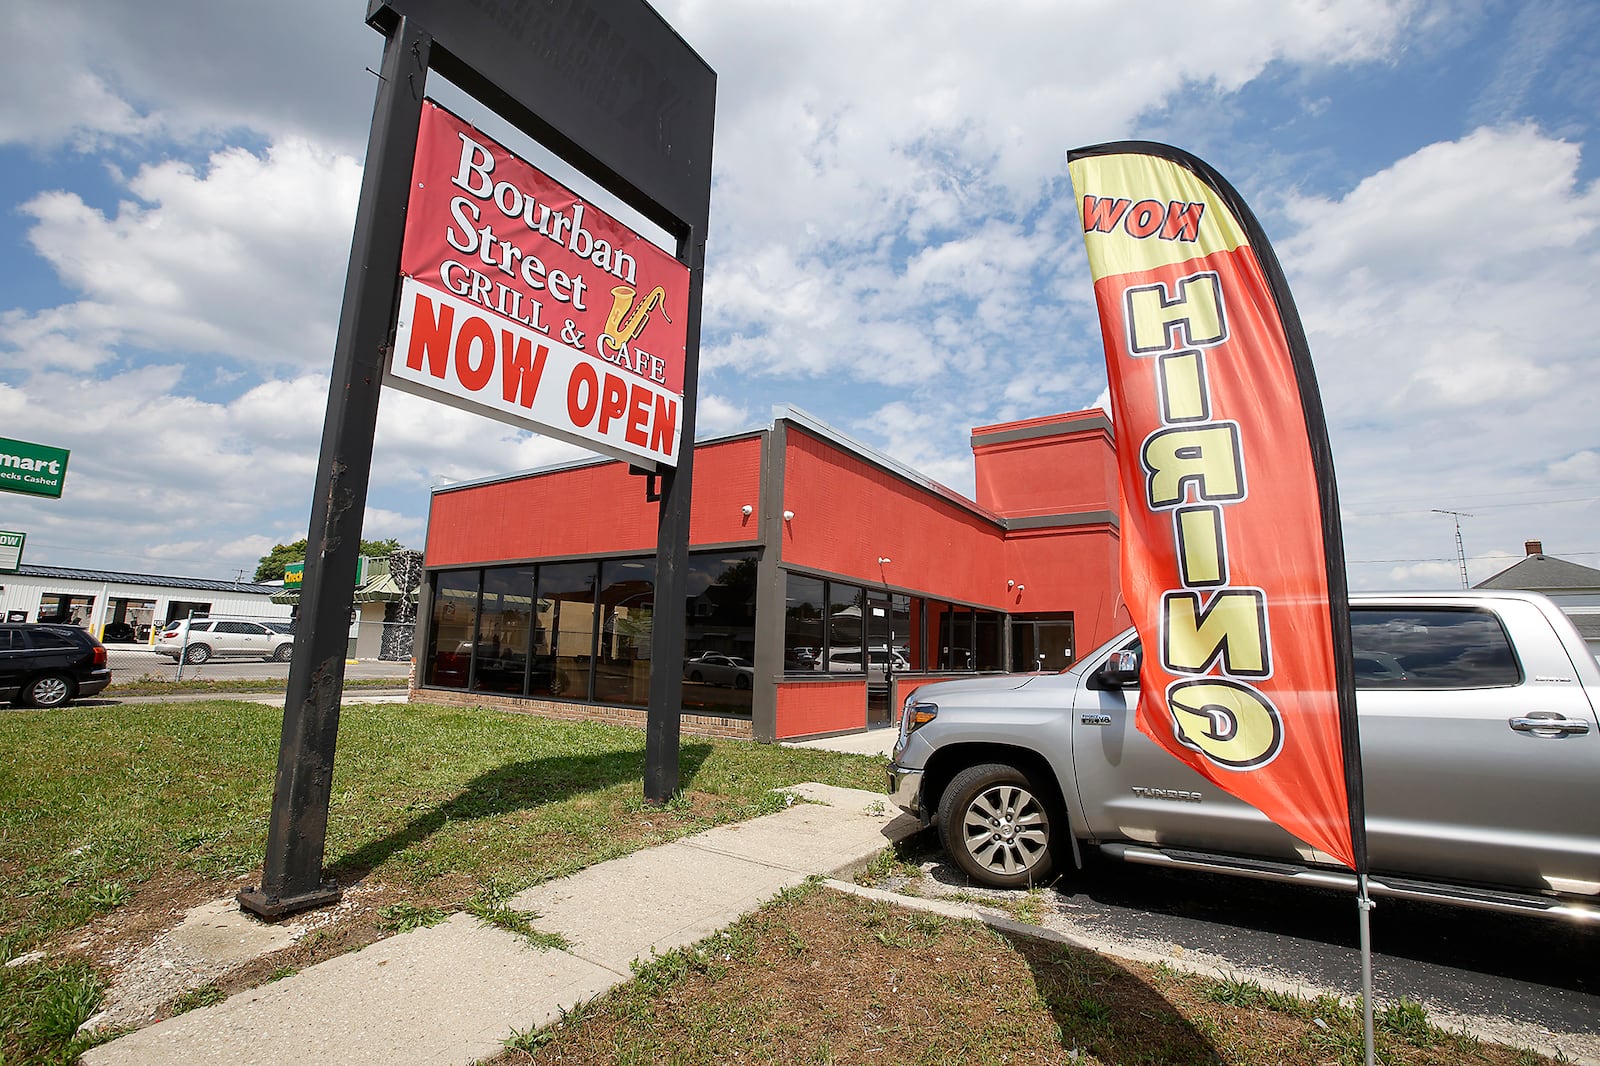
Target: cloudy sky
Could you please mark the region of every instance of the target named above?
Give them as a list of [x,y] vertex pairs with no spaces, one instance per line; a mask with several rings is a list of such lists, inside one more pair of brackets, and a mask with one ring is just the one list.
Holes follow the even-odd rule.
[[[1095,406],[1106,392],[1103,356],[1063,157],[1069,148],[1131,137],[1169,142],[1205,158],[1243,193],[1273,240],[1305,322],[1329,417],[1354,588],[1458,586],[1455,510],[1474,583],[1507,566],[1535,538],[1552,554],[1600,568],[1600,391],[1590,328],[1600,288],[1600,6],[1586,0],[1237,0],[1205,4],[1108,0],[882,0],[848,5],[766,0],[659,0],[658,8],[719,74],[701,381],[701,436],[765,424],[774,404],[791,404],[970,495],[970,427]],[[63,499],[0,494],[0,527],[29,534],[24,562],[204,577],[247,575],[272,544],[305,537],[331,354],[383,38],[363,24],[365,0],[148,0],[0,0],[9,41],[0,130],[0,435],[72,449]],[[422,547],[430,486],[575,458],[578,450],[390,391],[383,400],[364,535]],[[492,121],[442,83],[434,95],[492,130]]]

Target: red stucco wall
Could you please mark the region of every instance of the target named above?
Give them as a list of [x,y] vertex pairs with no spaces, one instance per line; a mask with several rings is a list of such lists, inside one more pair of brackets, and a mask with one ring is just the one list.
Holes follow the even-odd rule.
[[778,739],[863,729],[866,724],[866,680],[855,681],[778,683],[777,691],[776,735]]
[[[1117,509],[1118,493],[1114,443],[1102,411],[1092,410],[973,429],[976,499],[981,506],[1007,517]],[[982,438],[1011,431],[1047,432],[1051,434],[1000,443],[985,443]]]
[[[781,558],[784,562],[940,596],[1000,607],[1005,589],[1001,530],[995,522],[925,490],[821,439],[791,427],[788,438],[784,486],[784,508],[794,511],[795,519],[784,524]],[[880,571],[876,561],[881,556],[892,560]]]
[[[630,475],[626,463],[606,463],[434,494],[430,516],[426,555],[426,566],[485,564],[511,560],[607,552],[654,551],[659,504],[646,501],[646,478]],[[758,534],[761,439],[756,436],[711,444],[696,450],[691,515],[691,545],[755,541]],[[748,519],[740,511],[745,503],[755,508]]]

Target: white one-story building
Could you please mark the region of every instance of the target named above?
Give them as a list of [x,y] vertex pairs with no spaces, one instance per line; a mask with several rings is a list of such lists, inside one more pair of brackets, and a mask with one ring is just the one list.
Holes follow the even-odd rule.
[[281,585],[30,565],[23,565],[15,573],[0,573],[0,620],[14,622],[56,622],[76,624],[103,638],[107,626],[131,626],[134,639],[144,642],[164,624],[194,615],[234,616],[287,621],[292,613],[289,605],[273,602],[273,595],[282,591]]

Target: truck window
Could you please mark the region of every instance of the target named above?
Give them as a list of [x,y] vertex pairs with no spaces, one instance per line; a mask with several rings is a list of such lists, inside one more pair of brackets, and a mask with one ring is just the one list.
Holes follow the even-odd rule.
[[1407,609],[1383,608],[1352,608],[1351,616],[1356,688],[1460,689],[1516,686],[1522,679],[1521,670],[1499,618],[1493,612],[1480,609],[1424,608]]

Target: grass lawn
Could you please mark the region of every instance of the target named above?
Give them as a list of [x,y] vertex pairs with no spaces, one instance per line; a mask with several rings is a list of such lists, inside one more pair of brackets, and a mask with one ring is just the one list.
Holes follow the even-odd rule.
[[[634,979],[543,1030],[513,1035],[493,1066],[588,1066],[733,1063],[856,1064],[891,1066],[902,1064],[1060,1064],[1064,1066],[1357,1066],[1365,1059],[1360,1014],[1334,998],[1307,999],[1274,992],[1248,981],[1183,973],[1166,966],[1123,963],[1052,940],[1003,934],[975,920],[958,920],[840,893],[814,883],[799,887],[696,946],[658,957]],[[1402,1002],[1382,1011],[1376,1021],[1378,1060],[1386,1066],[1533,1066],[1553,1061],[1528,1050],[1505,1047],[1434,1027],[1417,1004]]]
[[[188,695],[192,694],[281,693],[286,689],[285,678],[227,679],[188,679],[176,681],[148,675],[137,679],[115,681],[102,693],[103,697]],[[405,690],[407,683],[404,677],[394,678],[373,678],[345,679],[342,686],[346,690],[375,689]]]
[[[881,789],[882,759],[686,737],[681,747],[681,794],[663,809],[643,803],[644,736],[639,730],[549,720],[503,712],[429,705],[351,705],[342,713],[324,866],[342,885],[359,885],[364,904],[338,927],[321,930],[261,972],[242,972],[217,994],[267,979],[287,967],[303,966],[452,910],[477,907],[544,880],[701,829],[778,810],[783,799],[770,790],[808,780],[849,787]],[[72,1033],[97,1008],[115,961],[196,904],[228,895],[256,879],[262,858],[282,716],[277,708],[242,702],[201,701],[0,712],[0,964],[42,949],[43,960],[0,968],[0,1064],[70,1062],[81,1048]]]
[[[511,1034],[499,1063],[1012,1063],[1315,1066],[1361,1062],[1359,1018],[1337,1000],[1301,1000],[1226,977],[1206,978],[1112,960],[1045,940],[1001,935],[986,926],[850,896],[811,883],[788,893],[699,945],[654,959],[635,979],[544,1030]],[[774,789],[804,781],[878,790],[882,759],[727,741],[683,740],[680,795],[662,809],[642,803],[643,734],[637,730],[548,720],[491,710],[372,704],[343,710],[325,865],[350,890],[336,917],[293,945],[164,1003],[163,1015],[193,1009],[462,908],[496,923],[518,916],[499,903],[523,887],[704,828],[775,811],[784,804]],[[69,1063],[94,1040],[75,1036],[125,961],[192,906],[234,893],[259,875],[281,720],[277,708],[239,702],[205,701],[0,712],[0,964],[0,1003],[0,1066]],[[1385,1066],[1535,1066],[1552,1060],[1436,1029],[1419,1006],[1401,1002],[1381,1014],[1380,1053]]]

